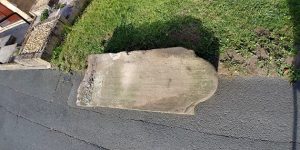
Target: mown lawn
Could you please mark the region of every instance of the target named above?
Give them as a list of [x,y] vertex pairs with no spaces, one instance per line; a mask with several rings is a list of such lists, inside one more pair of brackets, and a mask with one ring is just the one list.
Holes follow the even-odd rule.
[[[294,24],[287,0],[150,0],[93,0],[86,10],[71,29],[62,45],[55,49],[52,62],[64,70],[83,70],[86,66],[86,58],[89,54],[126,51],[141,49],[148,49],[177,46],[181,46],[195,50],[198,55],[210,61],[217,67],[217,63],[219,59],[230,71],[237,71],[245,73],[251,73],[251,68],[247,70],[248,61],[257,55],[256,67],[264,69],[268,73],[277,73],[283,75],[285,70],[290,66],[286,59],[294,55],[295,51],[293,48],[295,40],[294,32],[293,28]],[[257,50],[262,50],[268,55],[262,58],[257,54]]]

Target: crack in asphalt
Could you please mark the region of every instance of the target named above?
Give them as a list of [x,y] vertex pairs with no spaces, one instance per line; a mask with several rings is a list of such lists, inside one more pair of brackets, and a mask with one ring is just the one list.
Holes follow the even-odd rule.
[[[282,144],[291,143],[300,144],[300,142],[292,141],[289,142],[275,141],[263,139],[259,139],[246,137],[242,137],[227,135],[213,133],[198,131],[200,130],[194,130],[178,126],[171,126],[163,124],[151,122],[151,121],[140,120],[127,118],[128,119],[125,119],[115,115],[110,115],[121,120],[133,121],[138,122],[149,125],[149,124],[153,125],[158,126],[169,128],[175,128],[182,129],[188,131],[197,132],[202,134],[215,136],[227,138],[236,139],[242,139],[246,140],[262,142],[277,143],[284,143]],[[25,95],[33,98],[38,99],[50,104],[63,105],[55,102],[46,100],[39,97],[34,96],[26,93],[24,93],[6,85],[4,85],[0,83],[0,86],[6,87],[16,92],[17,93]],[[70,108],[76,110],[82,110],[87,112],[91,112],[106,116],[109,116],[107,115],[93,110],[76,107],[71,106],[67,106]],[[19,116],[29,121],[34,123],[39,124],[47,128],[52,130],[53,129],[45,125],[32,121],[31,120],[17,114],[13,114]],[[57,130],[54,131],[56,131],[67,135],[71,137],[73,137],[61,131]],[[7,110],[7,109],[0,105],[0,107],[2,107]],[[75,137],[75,139],[80,139]],[[89,143],[88,141],[85,142]]]
[[61,77],[63,76],[60,72],[58,79],[57,78],[57,83],[56,83],[54,91],[57,91],[59,85],[61,81]]
[[276,141],[261,139],[258,139],[246,137],[240,137],[228,135],[218,134],[214,133],[204,132],[196,130],[194,130],[186,128],[175,126],[170,126],[162,124],[155,123],[143,120],[139,120],[129,119],[133,121],[137,121],[147,124],[151,124],[165,127],[172,128],[178,128],[183,129],[189,131],[197,132],[202,134],[216,136],[228,138],[237,139],[242,139],[246,140],[262,142],[277,143],[285,144],[288,143],[293,143],[300,144],[299,142],[292,141],[288,142]]
[[51,131],[53,131],[64,135],[70,138],[78,140],[92,146],[97,148],[100,149],[105,150],[109,150],[109,149],[102,146],[98,145],[94,143],[89,142],[83,139],[81,139],[77,137],[73,136],[59,130],[52,128],[40,123],[33,121],[32,120],[25,117],[21,115],[15,114],[14,112],[10,111],[6,108],[4,106],[0,105],[0,109],[1,108],[5,109],[3,110],[17,117],[25,120],[30,122],[31,123],[45,128]]

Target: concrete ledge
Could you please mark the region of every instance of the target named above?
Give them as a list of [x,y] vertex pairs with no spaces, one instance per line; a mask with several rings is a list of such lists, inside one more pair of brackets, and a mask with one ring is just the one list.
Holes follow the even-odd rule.
[[135,51],[128,53],[124,52],[113,54],[91,55],[88,60],[88,68],[84,78],[78,90],[77,101],[77,106],[86,107],[104,107],[135,110],[168,113],[193,115],[195,107],[200,103],[209,99],[215,92],[217,88],[218,82],[217,74],[214,67],[209,63],[203,59],[196,56],[194,51],[181,48],[170,48],[166,49],[159,49],[144,51]]
[[0,66],[0,70],[27,70],[44,69],[49,69],[51,68],[51,64],[39,58],[36,58],[32,59],[24,59],[15,61],[18,63],[2,64]]
[[15,63],[11,64],[4,64],[0,65],[0,69],[1,71],[6,70],[37,70],[50,69],[49,67],[45,66],[25,66],[18,64]]

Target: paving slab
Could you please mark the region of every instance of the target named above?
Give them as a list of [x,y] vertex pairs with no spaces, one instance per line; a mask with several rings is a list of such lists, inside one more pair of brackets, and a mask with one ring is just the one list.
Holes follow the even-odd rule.
[[15,44],[11,45],[5,46],[0,49],[0,63],[5,64],[3,63],[8,63],[13,55],[17,50],[17,44]]
[[0,38],[0,47],[3,47],[9,45],[14,44],[16,40],[16,38],[10,35]]
[[176,48],[158,49],[143,51],[135,51],[128,53],[124,52],[113,54],[91,55],[88,60],[88,68],[84,79],[79,88],[77,105],[85,107],[105,107],[160,112],[166,113],[187,114],[194,114],[194,109],[197,104],[206,100],[214,94],[217,88],[218,82],[217,74],[213,66],[203,59],[196,56],[194,51],[178,47]]

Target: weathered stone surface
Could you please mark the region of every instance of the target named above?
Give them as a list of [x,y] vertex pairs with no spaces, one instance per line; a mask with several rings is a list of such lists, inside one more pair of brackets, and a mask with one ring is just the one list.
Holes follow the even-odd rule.
[[16,53],[17,49],[17,44],[12,44],[14,45],[5,46],[0,49],[0,63],[8,63],[13,55],[15,51]]
[[128,53],[124,52],[113,54],[91,55],[88,59],[88,69],[84,78],[78,90],[77,101],[77,106],[90,107],[104,107],[150,111],[181,114],[194,114],[194,109],[196,105],[210,98],[216,91],[218,83],[217,74],[214,68],[211,64],[195,55],[194,51],[181,48],[170,48],[166,49],[159,49],[144,51],[135,51]]

